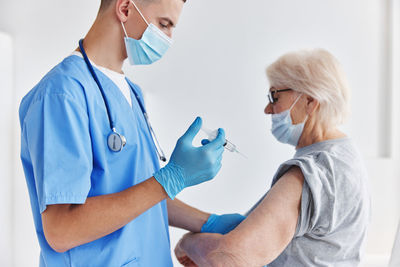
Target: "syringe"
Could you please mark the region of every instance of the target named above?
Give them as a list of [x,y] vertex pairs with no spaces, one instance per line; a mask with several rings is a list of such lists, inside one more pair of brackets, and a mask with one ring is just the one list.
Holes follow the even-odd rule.
[[[202,131],[208,136],[208,140],[211,141],[212,141],[217,138],[218,134],[218,130],[210,130],[204,127],[201,127]],[[246,158],[247,158],[247,156],[240,152],[235,145],[226,139],[225,140],[226,143],[224,145],[225,149],[226,149],[231,152],[235,152],[241,155]]]

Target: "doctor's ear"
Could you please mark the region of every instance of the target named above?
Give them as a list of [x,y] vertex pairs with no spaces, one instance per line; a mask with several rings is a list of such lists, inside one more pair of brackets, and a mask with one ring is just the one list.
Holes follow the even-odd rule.
[[314,113],[318,108],[320,104],[318,100],[310,96],[306,96],[306,105],[307,103],[306,110],[307,114],[310,115]]
[[124,23],[127,21],[129,14],[130,10],[129,5],[130,7],[130,0],[117,0],[116,3],[115,8],[116,14],[120,21]]

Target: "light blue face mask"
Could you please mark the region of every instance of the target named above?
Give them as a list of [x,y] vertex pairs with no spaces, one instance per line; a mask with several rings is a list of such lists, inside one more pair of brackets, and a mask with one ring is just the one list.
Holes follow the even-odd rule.
[[274,136],[278,141],[283,143],[292,145],[296,147],[302,134],[305,124],[308,118],[308,114],[305,119],[302,123],[294,125],[291,118],[291,111],[302,95],[301,93],[289,109],[280,113],[271,115],[272,121],[272,127],[271,131]]
[[132,3],[148,26],[143,34],[142,38],[138,40],[128,37],[124,24],[121,22],[125,35],[125,42],[127,54],[131,65],[148,65],[153,63],[159,60],[167,51],[172,44],[172,40],[163,32],[159,28],[153,24],[149,24],[141,12],[133,1],[131,0]]

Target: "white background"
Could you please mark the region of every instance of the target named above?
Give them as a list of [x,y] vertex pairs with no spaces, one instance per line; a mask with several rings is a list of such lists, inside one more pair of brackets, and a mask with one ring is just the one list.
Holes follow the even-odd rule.
[[[353,92],[351,121],[343,128],[353,137],[363,153],[369,170],[373,203],[373,216],[366,250],[368,261],[377,263],[363,266],[385,266],[391,251],[399,215],[399,130],[400,112],[398,106],[399,28],[393,26],[399,12],[398,0],[282,0],[278,1],[266,0],[239,1],[235,0],[189,0],[185,7],[174,37],[175,43],[163,60],[150,67],[125,67],[126,72],[133,81],[141,85],[144,92],[152,122],[162,145],[169,156],[177,139],[197,115],[201,115],[209,128],[224,127],[228,136],[250,158],[246,160],[237,155],[225,154],[222,170],[216,179],[206,184],[185,190],[178,198],[207,211],[219,213],[246,212],[268,188],[273,174],[280,163],[293,155],[294,150],[275,141],[269,132],[270,120],[263,112],[268,85],[265,75],[265,68],[283,53],[297,49],[321,47],[329,50],[341,61],[348,76]],[[74,50],[79,39],[86,34],[97,13],[99,0],[74,0],[10,1],[0,0],[0,31],[8,33],[12,39],[0,34],[0,117],[1,121],[0,144],[3,152],[0,156],[0,266],[37,266],[39,251],[34,229],[27,190],[19,157],[19,128],[17,112],[20,100],[41,78],[46,72]],[[171,228],[172,247],[184,232]]]

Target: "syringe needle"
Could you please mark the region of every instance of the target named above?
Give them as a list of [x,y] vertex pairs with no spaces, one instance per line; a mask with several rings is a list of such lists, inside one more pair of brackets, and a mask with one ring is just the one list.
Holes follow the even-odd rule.
[[236,152],[245,158],[248,159],[248,157],[244,154],[237,150],[236,151]]

